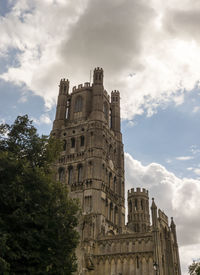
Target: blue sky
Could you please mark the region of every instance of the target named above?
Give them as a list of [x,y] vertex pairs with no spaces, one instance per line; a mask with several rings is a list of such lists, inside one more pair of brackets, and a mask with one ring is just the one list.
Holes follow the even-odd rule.
[[18,115],[28,114],[33,121],[40,134],[49,134],[55,114],[56,103],[60,78],[69,78],[71,87],[89,80],[90,71],[99,66],[104,68],[104,84],[109,93],[116,88],[121,92],[121,106],[123,141],[125,150],[126,189],[139,186],[150,189],[150,197],[154,196],[159,207],[166,210],[166,214],[174,216],[177,226],[183,274],[187,274],[187,265],[199,256],[200,246],[200,223],[199,219],[200,205],[200,126],[200,35],[199,31],[200,17],[200,6],[198,0],[169,0],[161,5],[160,0],[143,1],[135,0],[96,1],[88,0],[67,1],[63,0],[7,0],[1,0],[0,5],[0,31],[1,35],[0,52],[0,121],[11,124]]

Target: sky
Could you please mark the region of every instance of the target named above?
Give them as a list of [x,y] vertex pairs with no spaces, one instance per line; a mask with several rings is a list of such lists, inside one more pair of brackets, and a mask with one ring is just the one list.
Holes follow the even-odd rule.
[[64,77],[70,79],[70,87],[89,81],[91,72],[97,66],[104,68],[104,86],[109,93],[115,89],[120,91],[123,141],[125,150],[126,190],[135,187],[144,187],[149,189],[150,197],[154,197],[156,203],[169,217],[173,216],[176,224],[180,251],[181,266],[183,275],[187,275],[187,266],[194,260],[200,258],[200,131],[199,123],[200,119],[200,4],[199,0],[170,0],[166,1],[158,0],[75,0],[0,0],[0,122],[12,123],[17,116],[27,114],[32,119],[40,134],[49,134],[55,114],[59,80]]

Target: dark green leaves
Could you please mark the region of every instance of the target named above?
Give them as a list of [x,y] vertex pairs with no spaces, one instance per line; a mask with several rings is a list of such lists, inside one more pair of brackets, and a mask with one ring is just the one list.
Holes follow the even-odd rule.
[[75,228],[77,225],[77,214],[79,209],[77,202],[69,199],[66,187],[60,183],[53,180],[54,176],[51,168],[57,157],[62,145],[57,140],[45,137],[39,137],[36,130],[26,115],[22,117],[18,117],[13,125],[1,125],[0,128],[0,248],[0,274],[72,274],[76,267],[75,249],[78,243],[78,234]]

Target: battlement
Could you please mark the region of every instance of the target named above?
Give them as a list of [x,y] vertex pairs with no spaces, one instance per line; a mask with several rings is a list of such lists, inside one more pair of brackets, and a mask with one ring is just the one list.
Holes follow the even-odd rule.
[[96,67],[94,70],[94,72],[101,71],[99,72],[103,72],[103,69],[99,67]]
[[128,191],[128,197],[130,197],[134,195],[135,196],[140,195],[144,196],[144,195],[148,197],[148,190],[147,190],[144,188],[133,188],[129,190]]
[[64,78],[63,77],[60,81],[60,85],[67,84],[69,84],[69,80]]
[[87,88],[91,88],[92,86],[91,87],[90,82],[86,82],[83,84],[79,84],[77,88],[77,86],[75,86],[72,88],[72,92],[76,92],[84,90]]
[[115,90],[111,92],[111,97],[114,96],[120,96],[120,92],[117,90]]
[[159,209],[158,212],[159,219],[168,225],[168,217],[164,212]]

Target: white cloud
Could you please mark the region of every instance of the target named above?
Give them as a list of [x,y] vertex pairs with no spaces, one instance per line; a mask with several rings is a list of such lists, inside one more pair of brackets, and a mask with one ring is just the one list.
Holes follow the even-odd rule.
[[25,83],[28,89],[43,97],[48,107],[55,103],[57,95],[57,86],[60,78],[66,76],[71,80],[72,85],[89,80],[89,72],[96,66],[102,66],[105,70],[105,86],[109,89],[120,89],[122,96],[122,117],[130,119],[137,114],[142,115],[145,111],[148,117],[154,114],[159,106],[164,107],[170,102],[180,106],[184,100],[184,93],[192,89],[199,79],[200,63],[200,46],[199,23],[200,6],[197,0],[170,0],[163,4],[158,0],[126,0],[105,1],[90,0],[66,1],[62,0],[56,1],[49,0],[39,1],[18,0],[14,5],[11,12],[0,18],[0,30],[1,36],[0,55],[5,54],[12,48],[20,50],[17,55],[19,67],[10,66],[6,72],[0,76],[5,80],[20,84]]
[[38,118],[40,119],[33,118],[33,117],[30,119],[34,120],[32,121],[39,125],[44,124],[52,124],[52,122],[48,115],[47,114],[43,114]]
[[[200,180],[185,178],[181,179],[177,177],[172,173],[166,170],[166,168],[157,163],[152,163],[146,166],[142,165],[142,163],[134,159],[130,154],[126,153],[125,158],[126,184],[126,188],[129,189],[135,187],[141,187],[149,189],[150,197],[154,197],[158,207],[165,211],[165,212],[169,217],[173,216],[177,227],[177,231],[180,250],[180,255],[183,274],[186,275],[187,267],[193,259],[199,257],[200,237],[200,221],[199,217],[200,209]],[[189,248],[190,254],[188,251]]]
[[198,154],[199,152],[200,154],[200,150],[197,145],[195,145],[195,144],[190,147],[190,152],[194,155]]
[[176,157],[177,160],[185,161],[190,160],[194,158],[193,156],[179,156],[181,157]]
[[200,109],[200,106],[195,106],[192,111],[193,113],[197,113]]
[[195,168],[197,169],[194,169],[194,173],[197,175],[200,175],[200,169],[199,168]]

